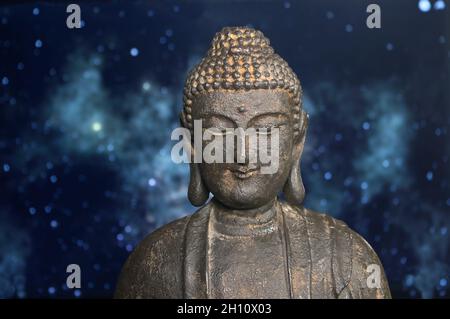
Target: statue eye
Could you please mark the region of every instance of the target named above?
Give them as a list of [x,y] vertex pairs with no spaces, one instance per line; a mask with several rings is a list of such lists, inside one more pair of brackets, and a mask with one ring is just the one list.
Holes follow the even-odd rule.
[[234,134],[234,129],[230,128],[223,128],[214,127],[210,128],[204,128],[204,131],[208,131],[211,135],[217,136],[221,136],[230,135]]
[[287,123],[283,122],[281,123],[276,123],[278,124],[264,126],[256,127],[257,134],[264,135],[271,135],[275,130],[279,130],[283,127],[287,125]]
[[274,130],[280,128],[280,126],[276,125],[277,126],[260,127],[256,128],[256,132],[261,135],[271,135]]
[[234,129],[230,128],[222,128],[224,129],[220,129],[221,136],[222,135],[233,135],[234,133]]

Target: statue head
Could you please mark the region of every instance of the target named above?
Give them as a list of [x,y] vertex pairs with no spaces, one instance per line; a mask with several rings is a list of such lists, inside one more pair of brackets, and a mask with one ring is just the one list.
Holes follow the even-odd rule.
[[[244,162],[222,163],[190,163],[190,180],[188,196],[193,205],[200,206],[207,201],[210,191],[217,200],[226,206],[235,209],[248,209],[261,207],[273,200],[282,191],[287,201],[293,204],[301,204],[304,197],[304,189],[300,173],[300,159],[303,149],[308,121],[307,113],[303,111],[301,102],[302,94],[300,83],[296,75],[284,60],[275,53],[268,40],[260,31],[247,27],[226,27],[216,34],[207,55],[201,61],[189,74],[186,81],[183,100],[184,106],[181,115],[181,122],[184,127],[190,129],[195,139],[194,120],[202,120],[203,129],[213,128],[222,133],[226,128],[253,128],[262,134],[270,135],[272,130],[277,129],[278,134],[278,170],[269,174],[262,174],[260,161],[250,162],[248,156],[248,139],[245,147],[246,157]],[[240,153],[236,144],[234,154]]]

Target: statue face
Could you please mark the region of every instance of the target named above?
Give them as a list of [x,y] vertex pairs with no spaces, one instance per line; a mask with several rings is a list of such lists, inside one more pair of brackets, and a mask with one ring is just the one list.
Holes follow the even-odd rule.
[[[271,134],[264,131],[276,128],[279,130],[278,143],[278,162],[277,169],[272,173],[262,173],[261,168],[265,165],[258,156],[256,161],[249,160],[249,143],[247,135],[245,146],[245,163],[237,163],[237,153],[242,154],[242,149],[235,140],[234,147],[234,163],[200,163],[200,172],[204,183],[217,200],[226,206],[237,209],[247,209],[260,207],[272,200],[282,189],[286,181],[293,163],[295,155],[293,151],[294,146],[291,98],[285,90],[259,90],[238,92],[214,92],[201,94],[195,98],[192,116],[194,120],[202,120],[203,131],[210,129],[225,132],[227,128],[241,128],[245,130],[252,128],[260,131],[262,135],[267,135],[268,141],[269,155],[271,150]],[[225,142],[226,137],[224,132],[223,138]],[[204,149],[208,141],[203,144]],[[258,132],[255,136],[261,136]],[[259,142],[256,147],[260,147]]]

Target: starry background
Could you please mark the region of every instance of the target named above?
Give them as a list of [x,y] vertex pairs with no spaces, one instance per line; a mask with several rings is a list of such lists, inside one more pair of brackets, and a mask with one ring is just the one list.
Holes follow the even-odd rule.
[[[366,238],[380,256],[388,277],[393,296],[399,298],[445,298],[450,296],[450,190],[449,186],[450,118],[449,68],[450,54],[450,4],[447,0],[345,1],[163,1],[80,1],[82,29],[67,29],[66,2],[1,2],[0,12],[0,298],[111,298],[122,264],[135,246],[146,234],[172,220],[195,211],[187,200],[188,166],[172,163],[170,133],[178,124],[183,84],[187,72],[205,53],[214,34],[224,26],[248,25],[262,30],[277,51],[299,75],[304,88],[304,105],[310,116],[310,125],[301,166],[307,192],[305,206],[342,219]],[[382,28],[377,30],[366,28],[366,7],[371,1],[381,5]],[[67,264],[79,264],[82,272],[82,288],[73,290],[65,286]]]

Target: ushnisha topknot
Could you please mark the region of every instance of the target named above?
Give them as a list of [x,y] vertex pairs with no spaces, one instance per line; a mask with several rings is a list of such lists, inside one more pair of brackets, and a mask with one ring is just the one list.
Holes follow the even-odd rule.
[[195,96],[204,92],[249,90],[256,89],[282,89],[287,90],[291,97],[294,105],[294,121],[295,135],[299,134],[301,110],[301,98],[302,92],[300,82],[296,75],[288,65],[274,50],[270,45],[270,41],[266,38],[262,32],[249,27],[225,27],[215,35],[206,56],[189,73],[185,84],[183,100],[184,107],[181,116],[181,123],[187,128],[192,129],[192,107]]

